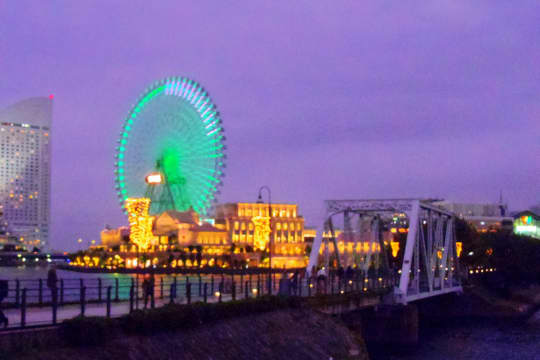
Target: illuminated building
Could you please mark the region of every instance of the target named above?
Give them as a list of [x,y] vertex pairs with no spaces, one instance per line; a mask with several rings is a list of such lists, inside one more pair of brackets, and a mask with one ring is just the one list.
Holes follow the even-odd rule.
[[147,251],[153,243],[154,237],[152,232],[154,217],[148,215],[150,204],[150,198],[128,198],[125,203],[125,207],[127,211],[130,228],[130,242],[136,245],[138,251]]
[[[273,243],[272,262],[274,268],[298,268],[305,267],[307,262],[306,245],[304,238],[304,219],[297,214],[297,205],[285,204],[272,204],[272,217],[269,212],[268,204],[248,203],[225,204],[217,206],[215,218],[200,217],[192,208],[187,211],[169,210],[155,216],[148,216],[149,202],[148,198],[126,200],[126,207],[130,224],[129,232],[124,228],[103,230],[101,234],[102,245],[108,252],[115,251],[123,260],[126,267],[137,267],[138,257],[133,257],[140,252],[155,257],[150,264],[167,264],[172,267],[195,267],[205,266],[238,267],[247,265],[251,267],[268,266],[268,252],[271,241]],[[79,264],[87,264],[82,259]]]
[[514,215],[514,220],[513,224],[514,228],[514,233],[518,235],[522,235],[540,239],[540,216],[533,212],[526,210],[518,213]]
[[181,212],[174,210],[169,210],[159,215],[156,219],[154,227],[154,234],[160,237],[160,245],[166,245],[191,246],[200,245],[217,246],[221,247],[230,245],[227,239],[227,232],[223,229],[214,226],[202,220],[197,213],[192,210]]
[[305,267],[307,263],[306,246],[304,239],[304,218],[298,215],[298,206],[293,204],[271,204],[272,213],[270,213],[269,205],[262,203],[229,203],[216,206],[216,224],[222,224],[227,232],[229,240],[235,247],[235,251],[243,252],[252,266],[268,266],[268,259],[260,256],[264,248],[267,252],[272,242],[272,266],[278,268],[292,268]]
[[26,99],[0,111],[0,204],[4,209],[3,226],[7,226],[7,233],[17,236],[19,241],[25,244],[30,248],[43,246],[48,243],[49,235],[50,189],[50,143],[52,111],[52,96],[48,97],[39,97]]
[[123,226],[116,229],[105,229],[101,231],[101,243],[104,247],[119,250],[120,246],[129,243],[129,227]]
[[[357,261],[353,258],[364,256],[369,253],[379,253],[381,249],[380,244],[374,241],[370,242],[369,240],[371,236],[371,228],[365,228],[368,229],[360,234],[355,232],[347,234],[338,229],[334,231],[335,240],[340,254],[342,254],[342,266],[353,266]],[[328,238],[328,250],[330,254],[335,254],[335,246],[331,240],[331,235],[329,232],[323,234],[323,239]],[[383,232],[384,241],[388,243],[388,241],[394,243],[392,234],[388,232]],[[323,241],[318,254],[323,255],[325,251],[325,241]],[[396,256],[399,249],[399,242],[394,242],[397,244],[393,244],[393,250],[395,247]]]

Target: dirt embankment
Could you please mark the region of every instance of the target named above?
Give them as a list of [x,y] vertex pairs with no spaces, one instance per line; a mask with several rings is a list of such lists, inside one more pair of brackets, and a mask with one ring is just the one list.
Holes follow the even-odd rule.
[[120,336],[99,347],[72,348],[66,347],[27,352],[23,354],[19,354],[11,358],[24,359],[62,360],[111,359],[136,360],[143,359],[210,359],[214,360],[267,359],[369,359],[362,340],[356,337],[339,321],[329,316],[314,311],[294,309],[220,321],[210,325],[200,326],[192,330],[157,334],[153,336]]

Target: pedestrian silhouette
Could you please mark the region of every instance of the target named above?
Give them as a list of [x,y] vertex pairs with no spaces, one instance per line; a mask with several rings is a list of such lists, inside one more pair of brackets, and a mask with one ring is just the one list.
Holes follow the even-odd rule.
[[[6,280],[0,280],[0,305],[4,298],[6,298],[8,294],[8,281]],[[2,311],[0,308],[0,324],[4,323],[4,327],[7,327],[9,323],[8,319]]]

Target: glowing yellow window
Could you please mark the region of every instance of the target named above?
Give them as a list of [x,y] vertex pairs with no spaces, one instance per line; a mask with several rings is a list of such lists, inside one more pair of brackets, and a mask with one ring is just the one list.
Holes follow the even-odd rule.
[[241,230],[246,230],[246,225],[243,221],[241,225]]
[[252,222],[250,222],[249,225],[249,230],[253,230],[254,228],[254,226]]
[[234,229],[237,230],[239,229],[239,224],[236,220],[234,223]]
[[288,224],[286,223],[283,224],[283,229],[286,230],[288,229]]
[[279,230],[281,230],[281,223],[277,223],[276,225],[276,229]]

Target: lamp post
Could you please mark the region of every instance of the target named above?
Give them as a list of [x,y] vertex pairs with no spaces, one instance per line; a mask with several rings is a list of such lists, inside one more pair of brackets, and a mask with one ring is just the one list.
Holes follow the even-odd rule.
[[271,193],[271,189],[267,186],[263,186],[259,189],[257,203],[261,204],[263,203],[262,194],[262,190],[266,190],[268,193],[269,216],[270,218],[269,225],[270,229],[269,250],[269,276],[268,280],[270,295],[272,291],[272,248],[273,244],[272,221],[272,216]]

